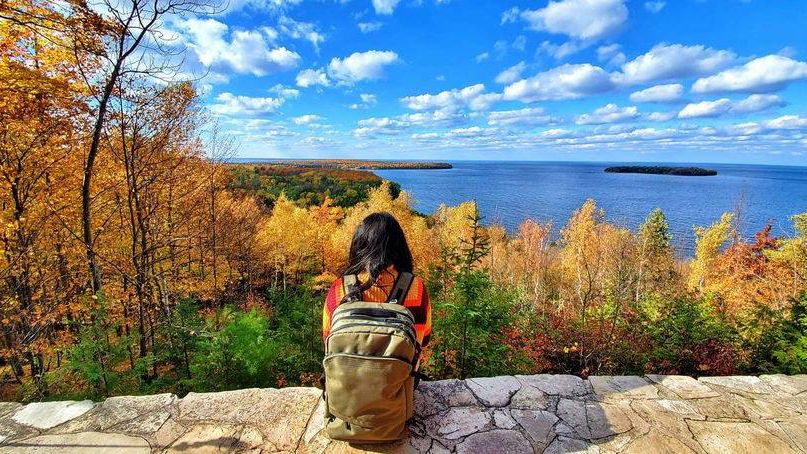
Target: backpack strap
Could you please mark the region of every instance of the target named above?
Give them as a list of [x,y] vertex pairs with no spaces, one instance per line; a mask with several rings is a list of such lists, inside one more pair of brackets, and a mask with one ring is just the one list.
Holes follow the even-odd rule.
[[[354,274],[348,274],[343,277],[343,283],[342,281],[343,289],[343,293],[345,296],[349,295],[352,289],[358,285],[358,277]],[[359,300],[354,295],[350,300],[351,302]]]
[[400,272],[390,293],[385,303],[394,304],[400,304],[402,305],[408,293],[414,278],[413,274],[408,272]]

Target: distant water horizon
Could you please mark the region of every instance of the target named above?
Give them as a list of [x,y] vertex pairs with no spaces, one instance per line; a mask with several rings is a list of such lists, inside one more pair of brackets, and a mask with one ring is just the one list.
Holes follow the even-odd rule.
[[[675,248],[685,255],[692,256],[695,241],[694,226],[710,226],[725,212],[739,212],[739,233],[748,240],[770,222],[775,236],[791,236],[794,232],[790,216],[807,211],[807,167],[754,164],[624,162],[483,161],[449,161],[455,168],[443,170],[376,170],[374,174],[397,183],[414,198],[414,209],[427,214],[433,213],[442,203],[450,206],[475,199],[488,223],[502,224],[511,234],[527,219],[552,223],[556,234],[564,227],[571,216],[587,199],[592,199],[603,209],[609,222],[635,230],[654,208],[661,208],[668,220]],[[717,176],[685,176],[605,173],[604,168],[615,165],[644,165],[695,166],[717,170]]]
[[[792,236],[794,232],[791,216],[807,211],[807,166],[792,165],[703,163],[698,162],[550,161],[523,161],[439,160],[453,164],[453,169],[393,169],[372,171],[378,176],[397,183],[413,197],[413,209],[430,215],[442,204],[453,206],[469,200],[476,200],[488,224],[501,224],[511,233],[516,232],[520,224],[529,218],[541,223],[552,222],[556,236],[576,210],[588,199],[593,199],[604,211],[608,222],[635,230],[654,208],[661,208],[668,220],[676,249],[684,255],[692,256],[695,241],[694,226],[710,226],[725,212],[740,212],[739,230],[742,237],[750,239],[770,222],[775,236]],[[604,173],[604,168],[617,165],[692,166],[716,170],[717,176],[684,176]],[[252,163],[284,161],[290,158],[237,158],[231,162]],[[424,160],[394,160],[399,161],[428,162]]]

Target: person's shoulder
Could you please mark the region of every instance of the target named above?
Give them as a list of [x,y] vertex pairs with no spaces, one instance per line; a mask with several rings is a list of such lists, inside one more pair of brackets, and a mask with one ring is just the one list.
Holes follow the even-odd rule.
[[413,278],[411,288],[416,289],[420,292],[426,292],[426,284],[424,279],[417,275],[413,275]]
[[332,281],[332,282],[329,288],[328,293],[330,294],[334,294],[338,292],[340,292],[343,287],[343,277],[339,277]]

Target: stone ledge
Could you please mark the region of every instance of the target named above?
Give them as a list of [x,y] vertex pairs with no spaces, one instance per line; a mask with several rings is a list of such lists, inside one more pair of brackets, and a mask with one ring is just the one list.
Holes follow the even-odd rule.
[[751,452],[794,453],[807,451],[807,376],[777,375],[693,378],[681,376],[598,376],[585,380],[569,375],[530,375],[424,382],[416,393],[416,417],[411,421],[409,438],[387,445],[359,446],[329,440],[324,432],[324,405],[316,388],[248,389],[215,393],[191,393],[181,399],[171,394],[112,397],[101,403],[68,401],[27,404],[0,403],[0,453],[53,453],[244,452],[331,453],[335,452],[480,453],[542,453]]

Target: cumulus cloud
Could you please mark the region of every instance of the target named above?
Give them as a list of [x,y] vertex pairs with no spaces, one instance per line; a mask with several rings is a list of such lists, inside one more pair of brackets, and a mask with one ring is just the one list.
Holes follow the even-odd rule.
[[689,118],[716,117],[728,114],[741,114],[758,112],[775,107],[779,107],[785,104],[781,98],[775,95],[766,95],[756,94],[739,101],[733,101],[727,98],[688,104],[679,112],[678,117],[682,119]]
[[225,92],[218,95],[215,99],[215,103],[210,106],[210,110],[214,113],[222,115],[235,116],[248,116],[273,113],[286,101],[282,98],[238,96],[228,92]]
[[376,13],[380,15],[392,15],[395,9],[401,1],[399,0],[372,0],[372,4]]
[[307,69],[299,72],[296,78],[296,84],[301,87],[322,86],[327,87],[333,84],[344,85],[352,85],[357,82],[368,80],[375,80],[383,77],[385,67],[398,61],[398,56],[395,52],[371,50],[366,52],[356,52],[344,58],[332,58],[327,68]]
[[491,126],[526,126],[546,124],[554,121],[553,117],[549,115],[541,108],[526,108],[522,109],[505,111],[493,111],[488,114],[488,124]]
[[631,120],[637,118],[639,114],[636,106],[620,107],[615,104],[611,103],[595,110],[594,112],[580,115],[576,118],[576,123],[580,125],[617,123]]
[[[521,11],[519,16],[528,23],[531,29],[558,34],[563,34],[575,39],[584,40],[599,39],[610,35],[619,30],[628,18],[628,10],[623,0],[560,0],[551,2],[543,9]],[[513,14],[513,10],[501,19],[509,18]]]
[[361,32],[365,34],[380,30],[384,24],[381,22],[375,22],[361,22],[357,24],[357,25]]
[[297,86],[305,88],[318,85],[327,87],[331,85],[331,82],[323,69],[306,69],[298,73],[296,77],[296,82]]
[[646,89],[635,92],[630,95],[630,100],[634,102],[673,102],[681,99],[684,88],[682,84],[666,84],[653,86]]
[[687,104],[678,114],[678,118],[684,119],[687,118],[716,117],[726,113],[731,109],[732,103],[727,97],[719,100],[709,101],[705,101]]
[[501,72],[496,76],[495,81],[500,84],[507,84],[512,83],[518,80],[521,76],[521,75],[527,67],[526,62],[522,61],[506,69]]
[[293,39],[301,39],[309,42],[318,50],[320,44],[326,40],[325,35],[320,32],[314,24],[305,22],[299,22],[284,15],[279,17],[276,31],[273,27],[265,27],[265,30],[270,36],[274,34],[286,36]]
[[677,113],[675,112],[652,112],[646,116],[646,120],[657,122],[662,122],[671,120],[676,117]]
[[807,118],[796,115],[786,115],[767,121],[765,124],[766,127],[772,129],[782,129],[786,130],[797,129],[807,129]]
[[290,99],[297,98],[300,94],[299,90],[293,88],[287,87],[281,84],[277,84],[269,89],[270,92],[278,94],[281,98]]
[[295,68],[301,59],[300,55],[283,47],[273,47],[269,44],[274,38],[271,30],[237,30],[230,33],[227,25],[214,19],[198,19],[194,18],[174,23],[178,28],[186,33],[186,44],[202,65],[216,72],[247,74],[262,76]]
[[358,127],[352,132],[357,136],[374,136],[379,135],[386,136],[399,134],[403,131],[415,127],[424,127],[449,126],[456,125],[462,122],[467,118],[462,114],[445,110],[440,110],[432,112],[420,112],[402,115],[395,117],[375,117],[359,120]]
[[227,9],[226,13],[230,13],[238,11],[246,7],[263,10],[278,11],[282,11],[299,4],[303,1],[301,0],[230,0],[227,4]]
[[655,46],[648,52],[622,65],[621,72],[614,75],[614,81],[622,85],[632,85],[663,80],[684,78],[715,73],[729,65],[735,60],[736,55],[729,51],[712,49],[701,45],[689,46],[678,44],[666,44],[662,43]]
[[693,84],[692,91],[698,93],[725,92],[768,92],[777,90],[782,88],[790,82],[807,78],[807,63],[794,60],[788,57],[779,55],[770,55],[752,60],[743,65],[728,69],[712,76],[699,79]]
[[605,92],[612,89],[614,85],[608,73],[599,67],[588,64],[566,64],[538,74],[527,79],[523,79],[507,86],[504,91],[504,100],[518,100],[524,102],[530,102],[546,100],[557,100],[574,99]]
[[366,52],[356,52],[342,59],[338,58],[333,58],[328,66],[328,73],[330,77],[344,84],[352,84],[359,81],[381,79],[384,75],[384,68],[398,61],[399,57],[395,52],[387,51],[370,50]]
[[435,110],[455,111],[467,107],[474,111],[487,109],[494,103],[501,99],[501,95],[496,93],[485,93],[485,84],[478,84],[459,89],[448,90],[435,94],[425,94],[405,97],[401,99],[402,103],[410,109],[418,111]]
[[292,120],[295,124],[300,125],[306,125],[310,124],[315,123],[323,119],[321,116],[313,114],[307,114],[302,116],[294,117]]
[[475,57],[475,61],[478,63],[479,63],[488,59],[489,59],[490,56],[488,52],[484,52],[479,54]]
[[625,62],[626,58],[625,54],[621,50],[621,45],[615,43],[597,48],[597,54],[598,60],[613,66],[617,66],[621,65]]

